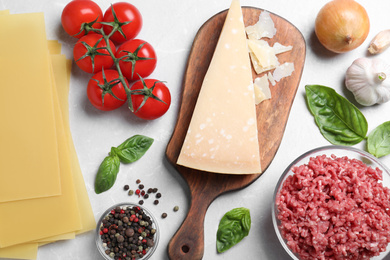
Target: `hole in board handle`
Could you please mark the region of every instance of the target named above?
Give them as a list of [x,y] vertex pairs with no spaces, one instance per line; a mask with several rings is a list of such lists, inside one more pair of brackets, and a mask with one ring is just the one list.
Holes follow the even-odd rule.
[[190,249],[188,245],[183,245],[181,248],[182,252],[186,254],[187,253],[191,250]]

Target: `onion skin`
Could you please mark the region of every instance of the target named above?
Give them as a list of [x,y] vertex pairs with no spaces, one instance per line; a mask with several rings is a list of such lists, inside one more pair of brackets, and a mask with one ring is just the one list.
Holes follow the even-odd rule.
[[353,0],[333,0],[324,5],[319,12],[315,21],[315,32],[321,44],[330,51],[337,53],[344,53],[352,50],[360,46],[364,42],[368,35],[370,27],[369,17],[364,7],[355,1]]

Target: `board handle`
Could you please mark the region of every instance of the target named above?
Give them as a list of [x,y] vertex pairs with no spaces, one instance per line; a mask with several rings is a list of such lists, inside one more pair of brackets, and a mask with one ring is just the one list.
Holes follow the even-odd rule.
[[198,260],[202,259],[204,252],[204,224],[205,216],[207,209],[214,198],[210,200],[210,198],[206,198],[203,196],[192,196],[192,200],[190,208],[186,218],[178,230],[169,243],[168,248],[168,255],[171,260]]

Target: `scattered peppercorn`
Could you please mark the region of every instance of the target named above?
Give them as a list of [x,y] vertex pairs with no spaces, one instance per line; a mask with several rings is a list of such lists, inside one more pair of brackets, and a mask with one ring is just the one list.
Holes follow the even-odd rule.
[[141,199],[139,202],[140,205],[143,205],[144,203],[143,199],[142,201]]
[[179,210],[179,206],[175,206],[173,209],[174,212],[177,212]]
[[161,198],[162,194],[161,196],[161,193],[157,193],[156,196],[156,198]]
[[140,181],[142,180],[138,179],[136,180],[136,184],[138,184],[142,182]]
[[162,218],[166,218],[167,217],[167,213],[163,213],[162,216]]
[[157,205],[159,204],[159,200],[154,200],[154,204]]
[[146,193],[144,196],[144,199],[148,199],[149,197],[148,193],[147,195]]
[[157,188],[153,188],[153,193],[155,193],[159,190]]
[[140,184],[139,187],[139,189],[142,189],[140,190],[144,189],[144,185],[142,184]]
[[130,196],[134,194],[134,191],[133,190],[129,190],[128,195]]
[[153,190],[154,189],[150,188],[147,190],[147,194],[148,192],[149,194],[153,192]]
[[124,188],[125,191],[129,190],[129,185],[125,185]]

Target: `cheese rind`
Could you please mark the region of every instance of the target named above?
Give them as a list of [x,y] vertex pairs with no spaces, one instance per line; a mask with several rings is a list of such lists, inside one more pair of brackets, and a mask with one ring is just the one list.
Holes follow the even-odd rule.
[[177,163],[184,166],[204,171],[231,174],[249,174],[261,172],[259,150],[256,113],[251,66],[248,51],[244,24],[239,0],[233,0],[229,10],[219,39],[209,67],[204,79],[191,120]]

